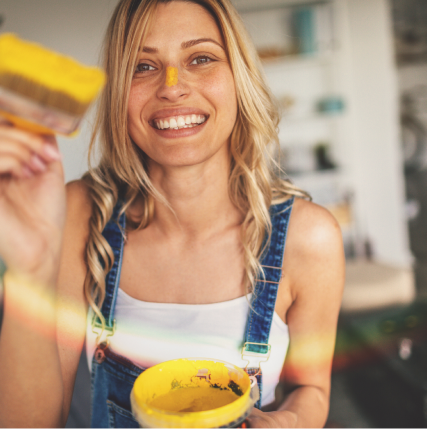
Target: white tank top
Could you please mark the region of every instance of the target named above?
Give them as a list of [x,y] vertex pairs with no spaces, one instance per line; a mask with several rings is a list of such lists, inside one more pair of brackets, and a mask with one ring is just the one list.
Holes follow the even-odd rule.
[[[137,365],[146,368],[168,360],[184,358],[208,358],[222,360],[243,368],[246,366],[246,361],[242,360],[241,355],[249,309],[250,295],[224,302],[199,305],[144,302],[131,297],[119,288],[115,310],[116,328],[114,336],[110,338],[110,347],[112,351],[129,359]],[[277,313],[274,313],[269,342],[272,346],[269,360],[262,364],[263,384],[262,407],[269,404],[275,400],[275,389],[278,383],[289,343],[288,327],[280,318]],[[86,341],[89,370],[91,370],[92,357],[95,350],[96,335],[92,331],[91,325],[92,315],[89,314]],[[250,367],[258,367],[257,361],[252,361]]]

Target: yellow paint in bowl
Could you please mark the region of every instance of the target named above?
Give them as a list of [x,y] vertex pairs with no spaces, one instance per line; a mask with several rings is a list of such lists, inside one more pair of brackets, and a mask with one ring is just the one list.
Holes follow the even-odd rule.
[[148,404],[154,408],[175,412],[196,412],[212,410],[229,404],[240,398],[234,392],[226,390],[222,390],[209,387],[190,387],[172,390],[168,393],[155,398],[155,399]]
[[142,373],[135,382],[131,395],[132,410],[135,418],[139,423],[141,427],[206,427],[237,426],[249,415],[257,399],[257,389],[251,389],[251,383],[248,375],[244,370],[226,362],[206,359],[178,359],[153,366]]

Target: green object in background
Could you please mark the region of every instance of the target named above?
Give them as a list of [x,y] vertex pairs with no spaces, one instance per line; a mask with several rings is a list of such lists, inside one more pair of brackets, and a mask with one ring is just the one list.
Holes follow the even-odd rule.
[[6,266],[5,265],[1,258],[0,259],[0,279],[2,278],[6,270]]
[[315,54],[317,50],[316,43],[316,31],[315,26],[314,11],[312,7],[306,7],[302,8],[297,8],[294,13],[293,20],[294,18],[294,25],[296,36],[299,42],[299,47],[298,51],[302,54]]
[[319,100],[317,104],[317,109],[319,113],[329,115],[338,115],[344,112],[346,107],[344,99],[340,96],[328,96]]

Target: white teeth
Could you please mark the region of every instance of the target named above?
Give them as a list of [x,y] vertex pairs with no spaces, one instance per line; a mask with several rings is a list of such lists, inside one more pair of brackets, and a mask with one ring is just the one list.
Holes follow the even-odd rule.
[[183,117],[183,116],[176,117],[172,117],[167,120],[165,119],[154,120],[153,123],[154,127],[161,130],[164,129],[174,129],[191,128],[199,125],[205,122],[207,118],[202,115],[197,115],[194,114]]

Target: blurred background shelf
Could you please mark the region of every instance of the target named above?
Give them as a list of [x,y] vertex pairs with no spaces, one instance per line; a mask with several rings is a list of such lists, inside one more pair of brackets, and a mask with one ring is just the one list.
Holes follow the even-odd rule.
[[321,67],[330,66],[334,60],[334,56],[331,54],[291,54],[287,55],[280,55],[262,59],[263,66],[267,70],[274,67],[287,68],[294,68]]
[[[327,207],[348,207],[352,224],[343,226],[345,245],[349,258],[366,256],[364,249],[369,248],[371,257],[379,263],[408,269],[412,263],[405,213],[405,186],[399,133],[400,129],[398,118],[399,104],[390,3],[386,0],[324,0],[320,1],[288,0],[232,0],[239,11],[262,59],[269,86],[282,107],[282,117],[279,128],[280,147],[284,153],[281,158],[282,166],[294,183],[312,194],[314,201]],[[323,148],[323,162],[336,168],[324,172],[319,164],[319,148]]]
[[304,5],[306,6],[319,5],[330,2],[327,0],[261,0],[263,1],[255,0],[232,0],[232,2],[241,14],[252,12],[262,12],[267,10],[294,7]]

